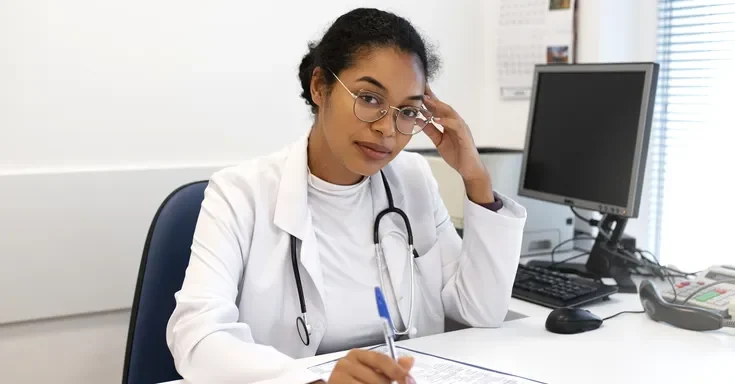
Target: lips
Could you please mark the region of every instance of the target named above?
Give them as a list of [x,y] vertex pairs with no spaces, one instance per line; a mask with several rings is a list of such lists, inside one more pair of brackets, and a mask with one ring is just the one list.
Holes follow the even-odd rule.
[[392,150],[385,146],[369,142],[359,141],[355,143],[360,150],[369,158],[373,160],[382,160],[386,158],[391,154]]
[[390,153],[392,152],[390,148],[377,144],[369,142],[358,141],[357,144],[361,146],[366,147],[373,150],[377,152]]

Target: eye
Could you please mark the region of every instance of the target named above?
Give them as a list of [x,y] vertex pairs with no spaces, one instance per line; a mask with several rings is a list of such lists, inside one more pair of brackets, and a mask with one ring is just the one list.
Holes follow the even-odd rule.
[[381,105],[380,100],[376,97],[372,95],[368,94],[360,94],[358,97],[362,99],[365,103],[373,105]]
[[405,108],[401,110],[402,117],[413,119],[417,118],[419,116],[419,112],[417,109],[411,108]]

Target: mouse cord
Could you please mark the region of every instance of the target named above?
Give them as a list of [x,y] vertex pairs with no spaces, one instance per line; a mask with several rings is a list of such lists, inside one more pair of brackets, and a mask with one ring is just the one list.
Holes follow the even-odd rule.
[[619,315],[624,314],[642,314],[646,312],[644,311],[623,311],[615,314],[602,319],[602,321],[605,321],[613,318]]

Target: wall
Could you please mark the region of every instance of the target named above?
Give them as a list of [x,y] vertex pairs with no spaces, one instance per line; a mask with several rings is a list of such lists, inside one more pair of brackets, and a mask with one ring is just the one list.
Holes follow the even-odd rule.
[[[90,0],[51,1],[35,0],[9,0],[0,3],[0,125],[0,179],[6,183],[14,177],[32,177],[39,185],[58,176],[156,172],[177,177],[163,177],[156,196],[146,189],[149,181],[130,186],[129,203],[144,200],[122,239],[126,248],[107,263],[93,264],[97,270],[85,270],[73,248],[57,253],[32,246],[49,238],[30,227],[12,250],[5,244],[0,260],[5,266],[31,268],[15,276],[20,286],[0,298],[0,313],[25,299],[25,318],[0,326],[0,383],[104,383],[120,381],[129,309],[105,308],[105,295],[121,303],[132,296],[134,276],[146,228],[163,193],[183,179],[198,179],[214,169],[274,150],[307,131],[310,118],[302,101],[295,71],[309,39],[316,38],[334,17],[357,5],[385,7],[407,16],[438,45],[445,66],[433,86],[439,96],[450,103],[468,120],[479,146],[519,148],[517,137],[524,136],[527,102],[501,102],[490,95],[498,92],[491,58],[495,1],[400,1],[241,2],[233,0],[210,3],[188,0],[101,2]],[[640,13],[634,0],[581,0],[579,60],[626,59],[647,51],[624,44],[610,46],[616,22],[626,26],[628,42],[642,40],[635,27],[647,13]],[[95,225],[99,212],[67,210],[66,220],[59,223],[65,229],[114,236]],[[8,191],[0,190],[1,233],[15,225],[18,217],[8,218]],[[96,292],[93,301],[74,296],[79,307],[66,306],[54,293],[79,294],[80,290]],[[428,141],[419,134],[410,147],[428,147]],[[78,277],[94,285],[66,285]],[[76,265],[82,269],[75,275],[61,272]],[[55,315],[45,309],[61,309]],[[43,279],[56,274],[59,280]],[[33,314],[34,305],[43,310]]]

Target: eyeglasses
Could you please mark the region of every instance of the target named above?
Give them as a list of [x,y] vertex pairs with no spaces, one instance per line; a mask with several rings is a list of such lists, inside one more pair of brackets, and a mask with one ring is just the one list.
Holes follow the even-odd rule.
[[398,108],[390,105],[384,97],[377,93],[365,90],[361,90],[356,94],[349,90],[343,82],[330,70],[337,80],[354,99],[353,111],[356,117],[363,122],[372,123],[377,121],[386,116],[391,109],[397,111],[394,115],[394,123],[397,130],[403,134],[408,135],[414,135],[422,131],[429,123],[433,123],[433,116],[429,111],[424,108],[409,106]]

